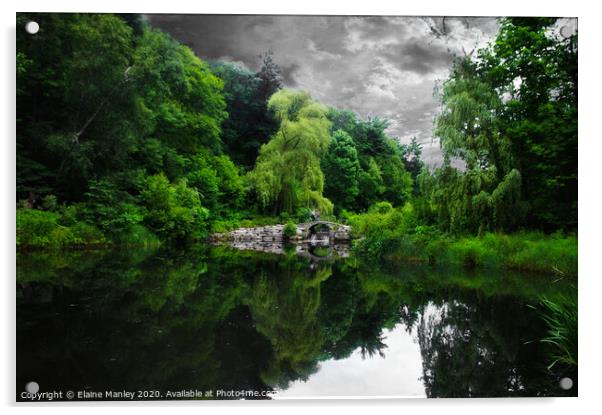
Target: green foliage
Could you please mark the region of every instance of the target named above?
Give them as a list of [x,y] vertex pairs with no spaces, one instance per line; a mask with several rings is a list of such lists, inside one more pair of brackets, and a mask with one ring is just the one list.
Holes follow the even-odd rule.
[[82,222],[77,223],[71,226],[66,226],[61,223],[61,215],[55,212],[43,211],[35,209],[17,209],[16,220],[16,230],[17,228],[16,241],[17,247],[26,248],[57,248],[69,246],[86,245],[103,245],[109,243],[104,236],[97,228]]
[[284,227],[283,230],[283,236],[288,239],[292,238],[296,236],[297,229],[296,225],[292,222],[287,222]]
[[[77,225],[94,227],[115,242],[153,240],[157,237],[141,224],[147,224],[164,239],[180,239],[202,234],[206,227],[206,210],[199,206],[197,190],[204,205],[212,209],[212,218],[226,216],[243,205],[246,185],[237,168],[226,155],[221,155],[220,125],[227,116],[222,81],[211,72],[210,68],[187,48],[160,31],[149,27],[135,16],[96,15],[90,14],[38,15],[20,14],[19,19],[25,21],[34,19],[44,26],[44,37],[18,36],[18,132],[17,191],[21,205],[59,212],[70,228]],[[171,183],[161,190],[155,176],[165,176]],[[160,211],[152,212],[154,203],[163,200]],[[188,189],[183,180],[187,179],[193,189]]]
[[355,237],[362,238],[358,243],[357,247],[360,253],[365,253],[368,257],[381,258],[396,251],[401,245],[403,241],[402,235],[412,232],[416,226],[416,219],[412,205],[408,203],[402,208],[395,208],[388,202],[379,202],[371,207],[368,213],[351,215],[347,216],[347,223],[352,226],[352,232]]
[[[277,130],[278,124],[268,107],[268,100],[281,86],[270,73],[275,72],[274,64],[272,61],[265,63],[260,72],[256,74],[242,67],[232,63],[221,62],[213,65],[212,70],[224,83],[224,95],[227,105],[228,118],[222,123],[222,138],[227,154],[238,164],[247,169],[252,168],[258,155],[261,145],[266,143]],[[269,65],[268,69],[265,65]]]
[[[568,39],[555,38],[548,29],[556,19],[525,18],[521,19],[504,19],[495,43],[478,51],[476,58],[458,60],[440,94],[443,110],[436,120],[435,136],[439,136],[447,164],[434,173],[435,179],[425,198],[431,200],[429,209],[436,212],[441,227],[452,232],[480,232],[486,230],[515,230],[522,226],[553,230],[559,227],[573,229],[576,223],[577,189],[576,185],[577,159],[577,65],[576,36]],[[465,164],[464,173],[450,173],[450,160],[456,158]]]
[[575,295],[562,295],[555,299],[550,299],[543,295],[540,302],[542,308],[541,315],[548,328],[547,335],[540,341],[550,345],[554,350],[551,354],[551,362],[547,369],[552,369],[555,365],[564,366],[572,366],[576,367],[578,363],[578,310],[577,299]]
[[322,168],[326,179],[325,184],[324,193],[335,205],[337,209],[353,209],[355,199],[359,192],[359,171],[360,169],[358,157],[353,141],[349,135],[342,130],[337,130],[333,135],[327,152],[322,163]]
[[262,147],[255,167],[249,175],[250,180],[262,208],[269,209],[274,213],[285,212],[292,212],[301,207],[314,207],[325,213],[332,212],[332,203],[322,195],[324,184],[324,176],[320,167],[320,159],[326,151],[330,140],[329,131],[330,123],[325,116],[326,108],[312,99],[307,93],[284,89],[273,95],[269,102],[269,106],[280,122],[280,128],[270,141]]
[[532,224],[554,229],[558,227],[575,227],[577,222],[577,90],[578,86],[577,67],[578,54],[576,34],[567,38],[553,36],[549,29],[557,19],[545,18],[511,18],[503,20],[497,39],[492,46],[479,52],[478,61],[479,71],[491,87],[505,92],[509,98],[499,118],[500,128],[512,143],[512,152],[519,171],[529,179],[524,185],[524,193],[532,208],[528,218]]
[[239,175],[239,170],[226,155],[214,156],[204,153],[199,153],[188,164],[188,169],[189,173],[187,175],[188,185],[197,189],[201,198],[203,205],[209,209],[214,217],[223,216],[242,208],[246,192],[246,184],[243,177]]
[[140,208],[136,205],[133,197],[126,192],[119,190],[114,182],[107,179],[90,181],[84,204],[81,214],[82,219],[90,223],[95,223],[100,228],[102,232],[108,235],[114,235],[127,234],[133,226],[143,221],[143,214]]
[[408,204],[402,209],[393,209],[389,203],[379,203],[371,208],[368,213],[348,216],[347,221],[352,227],[354,236],[360,238],[355,247],[356,251],[365,258],[379,259],[383,258],[458,265],[468,268],[485,267],[499,267],[528,272],[541,272],[550,273],[564,277],[576,277],[578,266],[577,256],[578,252],[576,236],[558,233],[547,236],[539,232],[508,234],[486,233],[481,236],[451,237],[438,231],[434,228],[418,224],[414,209]]
[[223,82],[211,73],[209,66],[194,55],[188,47],[179,44],[163,32],[147,28],[138,40],[138,45],[134,54],[131,74],[140,97],[138,101],[148,134],[158,138],[181,154],[195,154],[202,146],[215,150],[220,149],[220,124],[226,117],[226,104],[222,94]]
[[373,203],[378,200],[385,190],[385,188],[380,167],[372,157],[369,157],[366,166],[360,171],[358,179],[359,193],[356,202],[356,207],[360,210],[366,210]]
[[384,188],[381,198],[389,201],[396,206],[400,206],[409,201],[412,195],[413,187],[412,175],[406,171],[402,155],[400,150],[395,143],[389,142],[390,153],[385,156],[380,156],[376,159],[380,166]]
[[448,81],[444,84],[441,99],[444,109],[437,117],[434,134],[439,137],[444,154],[447,158],[456,157],[462,159],[466,164],[467,171],[479,170],[495,169],[502,173],[507,169],[509,144],[506,138],[500,135],[496,114],[500,112],[502,101],[500,96],[478,77],[476,67],[470,60],[464,60],[457,62]]
[[184,240],[203,236],[206,229],[206,220],[209,214],[207,210],[201,206],[199,195],[197,191],[188,187],[186,180],[182,180],[175,184],[170,183],[163,174],[147,177],[145,185],[140,194],[140,198],[147,211],[144,218],[144,222],[153,232],[166,239]]
[[127,166],[129,150],[134,143],[135,104],[132,89],[127,74],[132,52],[131,29],[119,18],[113,15],[71,14],[19,14],[20,21],[34,20],[44,26],[44,35],[34,38],[19,31],[18,52],[28,64],[18,73],[18,114],[17,143],[19,150],[17,169],[20,197],[37,196],[49,193],[55,194],[61,200],[81,200],[86,182],[95,174],[103,174]]
[[[480,79],[475,64],[467,60],[457,62],[451,77],[444,85],[441,97],[444,109],[436,120],[435,134],[439,136],[446,161],[445,165],[434,173],[435,178],[430,183],[429,188],[418,189],[429,193],[438,211],[438,220],[443,229],[456,233],[467,232],[482,232],[488,230],[514,230],[521,223],[526,209],[521,194],[521,175],[519,170],[509,168],[513,164],[509,141],[500,133],[497,115],[501,110],[502,104],[501,97],[486,83]],[[465,164],[465,171],[461,173],[450,166],[450,158],[460,158]],[[427,184],[423,177],[422,184]]]
[[[358,193],[351,204],[349,195],[345,195],[345,200],[342,204],[342,208],[358,211],[365,211],[373,204],[381,200],[387,200],[400,207],[409,200],[413,187],[412,177],[406,170],[405,150],[392,139],[386,135],[385,130],[388,126],[386,121],[376,118],[365,121],[359,119],[356,114],[350,111],[330,108],[327,115],[332,124],[331,130],[335,135],[340,131],[347,133],[352,140],[360,165],[357,177],[357,183]],[[327,186],[329,186],[328,179],[333,173],[327,174]],[[342,182],[340,180],[333,180],[333,184]],[[342,202],[335,200],[337,206]],[[356,176],[353,171],[351,177]],[[354,187],[350,187],[352,192]]]
[[[362,244],[378,254],[406,249],[407,256],[436,258],[443,250],[467,265],[491,262],[479,238],[456,246],[438,237],[438,231],[459,235],[474,234],[486,237],[489,232],[512,232],[523,229],[573,229],[576,224],[577,38],[556,39],[548,29],[555,19],[523,18],[503,19],[497,40],[471,58],[457,60],[439,94],[443,108],[436,120],[434,133],[440,140],[446,162],[430,172],[421,160],[422,150],[415,137],[404,146],[386,134],[387,121],[376,117],[364,121],[351,111],[324,107],[304,92],[282,89],[282,74],[270,51],[262,56],[257,74],[230,63],[206,64],[189,49],[135,15],[19,13],[18,25],[36,19],[44,29],[44,36],[17,35],[17,205],[43,213],[22,219],[23,239],[34,245],[68,245],[77,240],[99,241],[94,232],[115,242],[196,239],[212,230],[225,231],[237,226],[309,220],[312,210],[319,210],[324,219],[334,212],[355,225],[357,234],[367,234]],[[527,249],[503,259],[514,266],[540,269],[552,259],[543,252],[538,258]],[[574,269],[572,256],[555,250],[556,240],[549,249],[557,254],[559,271]],[[46,230],[55,236],[43,242]]]

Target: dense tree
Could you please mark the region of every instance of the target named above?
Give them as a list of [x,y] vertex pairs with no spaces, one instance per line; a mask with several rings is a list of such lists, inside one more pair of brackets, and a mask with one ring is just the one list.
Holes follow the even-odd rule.
[[[163,32],[150,28],[135,16],[61,14],[19,15],[20,20],[37,20],[43,27],[43,36],[20,36],[17,55],[18,65],[18,197],[25,200],[21,206],[49,209],[44,201],[55,196],[54,210],[63,215],[61,221],[72,225],[80,221],[94,225],[114,239],[139,229],[143,224],[167,239],[176,239],[206,230],[204,206],[211,206],[214,218],[240,206],[244,191],[244,184],[237,169],[221,151],[221,124],[226,116],[222,81],[211,72],[209,66]],[[165,196],[159,207],[150,204],[160,198],[148,198],[150,183],[163,186]],[[195,188],[188,189],[182,179],[193,178]],[[198,177],[215,178],[215,190],[210,181]],[[163,204],[173,205],[173,209],[164,208]]]
[[[521,226],[542,228],[548,231],[559,227],[570,228],[576,225],[577,116],[576,38],[562,39],[556,38],[550,28],[556,19],[525,18],[503,20],[499,34],[494,44],[479,51],[476,58],[465,58],[457,61],[448,81],[444,84],[441,97],[444,108],[436,121],[435,135],[439,136],[447,165],[435,175],[436,180],[428,186],[433,207],[438,210],[439,222],[444,229],[456,232],[473,232],[485,229],[512,230]],[[463,172],[451,172],[451,159],[461,159],[465,167]]]
[[469,231],[473,232],[491,229],[510,230],[520,223],[526,207],[521,197],[521,174],[515,169],[511,169],[513,162],[509,141],[500,133],[498,117],[502,106],[502,98],[484,82],[479,79],[475,65],[466,59],[457,63],[449,79],[444,85],[441,97],[444,108],[436,120],[435,134],[439,136],[448,170],[452,158],[461,159],[465,165],[465,172],[446,176],[452,180],[442,183],[441,189],[438,193],[441,198],[439,205],[447,209],[448,218],[442,218],[445,229],[455,232]]
[[409,144],[402,144],[401,147],[405,169],[411,174],[414,185],[414,194],[416,194],[418,189],[417,182],[417,178],[425,166],[425,165],[421,157],[422,155],[422,146],[417,140],[415,136],[413,136]]
[[411,199],[413,184],[411,175],[406,171],[402,153],[397,143],[392,140],[387,140],[388,151],[374,158],[381,167],[384,190],[382,193],[382,199],[388,201],[397,206],[402,206]]
[[171,184],[163,174],[148,177],[140,196],[141,201],[148,211],[145,217],[145,222],[151,230],[167,239],[178,239],[202,236],[198,230],[204,230],[200,227],[208,217],[208,211],[202,207],[198,192],[188,187],[186,181],[182,180],[175,184]]
[[[278,128],[278,123],[268,107],[268,100],[275,91],[280,88],[280,84],[276,83],[270,87],[266,87],[267,81],[260,76],[267,76],[265,67],[260,73],[256,74],[236,64],[226,62],[213,64],[212,71],[224,81],[224,95],[227,105],[227,111],[229,115],[222,125],[222,139],[226,152],[237,164],[241,165],[246,169],[252,168],[258,155],[261,145],[266,143]],[[271,66],[275,65],[272,61]]]
[[179,44],[162,32],[154,29],[146,29],[138,42],[138,46],[134,54],[131,75],[137,87],[137,91],[141,98],[138,102],[145,120],[147,137],[156,137],[182,155],[196,154],[202,147],[217,151],[221,150],[220,129],[221,122],[227,117],[225,101],[222,94],[223,82],[212,73],[208,65],[193,54],[189,48]]
[[516,167],[528,180],[524,180],[522,192],[531,205],[528,217],[530,226],[541,226],[547,229],[562,227],[574,228],[577,223],[577,91],[578,84],[577,69],[577,34],[564,39],[552,29],[556,19],[548,18],[511,18],[503,20],[498,36],[492,47],[480,51],[478,61],[480,76],[493,88],[503,94],[507,100],[499,117],[500,129],[510,142]]
[[326,178],[324,192],[325,196],[329,198],[335,205],[339,209],[344,209],[351,210],[355,208],[354,203],[359,191],[359,162],[357,152],[353,141],[349,135],[342,130],[337,130],[333,136],[327,152],[322,163],[322,167]]
[[17,105],[18,109],[17,145],[19,149],[17,169],[19,196],[34,199],[51,192],[66,200],[81,200],[87,181],[96,176],[109,173],[127,166],[129,149],[134,145],[135,107],[132,85],[127,75],[132,52],[131,31],[124,21],[113,15],[42,14],[29,16],[21,14],[20,21],[35,20],[41,24],[43,36],[33,37],[19,30],[18,53],[19,60]]
[[529,18],[503,19],[496,42],[457,61],[439,93],[442,109],[436,119],[434,133],[440,140],[444,156],[444,165],[430,172],[421,160],[422,149],[415,138],[405,146],[387,134],[388,121],[377,117],[364,120],[352,111],[325,107],[303,92],[283,89],[282,74],[271,52],[263,53],[257,74],[233,63],[205,63],[189,49],[136,15],[84,14],[18,14],[19,25],[31,19],[40,22],[44,36],[30,36],[19,30],[16,57],[17,89],[17,194],[20,208],[45,210],[51,214],[22,214],[18,222],[29,229],[54,229],[59,241],[71,240],[57,230],[63,225],[81,240],[132,240],[132,234],[149,235],[150,229],[164,239],[178,240],[232,226],[241,219],[253,219],[263,213],[282,214],[282,219],[306,220],[312,208],[324,213],[367,212],[382,201],[399,210],[408,208],[424,225],[438,225],[440,230],[456,233],[516,230],[522,228],[573,229],[576,224],[577,57],[576,36],[564,39],[555,36],[554,19]]
[[359,119],[357,115],[350,111],[331,108],[327,114],[332,123],[331,131],[341,130],[345,132],[352,138],[354,146],[357,150],[360,167],[358,178],[359,193],[351,210],[366,210],[373,204],[381,200],[387,200],[397,205],[402,205],[410,198],[412,190],[412,179],[405,169],[403,149],[391,138],[386,135],[385,130],[388,126],[386,121],[376,118],[365,121]]

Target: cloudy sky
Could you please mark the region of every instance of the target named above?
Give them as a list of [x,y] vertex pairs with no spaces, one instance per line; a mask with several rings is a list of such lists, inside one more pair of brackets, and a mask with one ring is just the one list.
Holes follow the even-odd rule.
[[414,135],[423,145],[423,158],[432,165],[441,159],[439,145],[432,137],[433,117],[438,108],[438,101],[434,94],[435,86],[446,78],[454,55],[462,55],[484,45],[495,37],[498,29],[497,18],[455,18],[316,16],[175,15],[148,15],[150,22],[189,46],[203,59],[236,61],[252,70],[258,70],[260,54],[268,50],[273,50],[275,60],[282,68],[286,86],[308,91],[313,97],[326,104],[353,110],[363,117],[379,117],[388,119],[390,123],[388,133],[406,144]]
[[347,358],[336,360],[328,360],[319,363],[319,371],[311,375],[307,381],[298,380],[293,382],[286,390],[279,390],[274,399],[330,397],[426,397],[425,389],[421,378],[423,374],[420,347],[414,334],[408,332],[405,325],[400,323],[391,330],[383,330],[384,338],[383,342],[386,346],[383,351],[384,356],[375,355],[370,357],[363,358],[358,348]]

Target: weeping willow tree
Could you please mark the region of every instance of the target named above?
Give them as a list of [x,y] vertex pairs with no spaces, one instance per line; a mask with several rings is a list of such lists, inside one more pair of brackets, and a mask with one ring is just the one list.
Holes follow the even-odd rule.
[[[423,176],[419,181],[422,185],[422,192],[427,193],[440,225],[447,230],[454,232],[479,232],[487,230],[511,230],[518,226],[526,211],[526,205],[521,196],[522,176],[513,164],[509,140],[500,133],[498,117],[503,108],[502,96],[481,79],[474,63],[467,59],[457,62],[448,81],[444,84],[441,96],[443,110],[436,120],[435,135],[439,137],[444,156],[444,166],[435,171],[431,181]],[[453,159],[462,161],[465,167],[461,171],[451,165]]]
[[320,166],[320,159],[326,151],[330,142],[329,128],[331,124],[326,117],[326,107],[311,99],[310,95],[304,92],[283,89],[273,95],[269,102],[269,106],[280,123],[280,127],[268,143],[262,146],[255,167],[249,174],[250,181],[257,195],[261,207],[274,213],[287,212],[291,213],[302,207],[319,209],[323,213],[332,213],[333,204],[323,196],[324,176]]

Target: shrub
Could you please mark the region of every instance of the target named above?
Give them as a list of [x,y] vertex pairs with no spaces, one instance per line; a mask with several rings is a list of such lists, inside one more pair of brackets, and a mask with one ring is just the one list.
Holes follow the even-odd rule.
[[283,234],[284,238],[288,240],[296,236],[297,228],[295,224],[291,222],[287,222],[289,223],[286,223],[283,229]]
[[82,222],[76,222],[69,226],[62,224],[62,219],[59,213],[53,212],[43,211],[35,209],[18,209],[16,218],[17,232],[17,246],[24,247],[63,247],[73,245],[107,244],[107,241],[102,232],[92,225]]
[[121,234],[118,239],[118,242],[123,245],[134,246],[155,246],[160,244],[159,238],[147,228],[140,224],[136,224],[129,228],[128,232]]
[[16,240],[17,246],[46,246],[51,245],[51,233],[61,225],[58,224],[59,216],[57,213],[32,209],[17,209],[16,216]]
[[140,198],[148,210],[144,218],[144,223],[154,232],[166,239],[186,239],[205,236],[207,221],[210,212],[201,206],[200,198],[197,191],[188,187],[185,179],[173,185],[163,174],[148,177]]
[[92,225],[83,222],[79,222],[71,228],[73,235],[73,243],[77,245],[100,245],[108,243],[107,239],[105,237],[101,231]]

